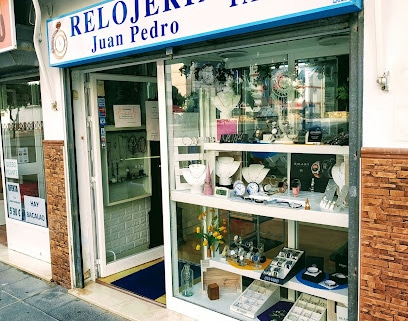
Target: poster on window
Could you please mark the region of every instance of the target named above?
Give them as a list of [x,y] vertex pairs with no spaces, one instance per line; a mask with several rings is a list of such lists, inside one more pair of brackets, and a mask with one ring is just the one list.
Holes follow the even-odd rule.
[[47,227],[47,217],[45,204],[45,200],[41,198],[24,195],[25,217],[26,222],[44,227]]
[[15,183],[8,182],[7,185],[7,197],[8,213],[8,217],[14,219],[22,221],[22,211],[21,198],[19,184]]
[[140,127],[141,125],[141,114],[140,105],[113,105],[114,114],[115,128],[132,127]]
[[160,141],[159,119],[159,115],[158,102],[156,101],[147,101],[145,102],[146,110],[146,124],[147,140],[154,141]]

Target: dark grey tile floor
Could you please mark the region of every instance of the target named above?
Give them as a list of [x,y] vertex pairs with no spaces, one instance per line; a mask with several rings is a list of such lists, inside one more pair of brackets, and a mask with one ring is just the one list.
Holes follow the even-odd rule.
[[63,321],[67,320],[72,321],[121,321],[126,319],[122,318],[100,308],[79,299],[68,293],[67,289],[53,283],[42,280],[8,265],[0,262],[0,321],[47,321],[56,320]]

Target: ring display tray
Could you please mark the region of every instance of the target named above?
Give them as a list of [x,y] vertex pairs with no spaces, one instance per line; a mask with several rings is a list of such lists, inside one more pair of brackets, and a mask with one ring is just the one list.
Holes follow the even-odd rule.
[[230,306],[230,310],[238,313],[248,317],[254,318],[269,308],[280,300],[280,288],[270,283],[259,280],[254,280],[246,289]]
[[294,320],[311,321],[322,321],[326,320],[327,308],[327,300],[313,296],[308,294],[302,293],[289,312],[285,317],[284,321]]

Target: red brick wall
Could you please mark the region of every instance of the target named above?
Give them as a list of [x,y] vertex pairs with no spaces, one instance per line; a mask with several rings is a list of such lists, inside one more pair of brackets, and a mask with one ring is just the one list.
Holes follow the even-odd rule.
[[49,228],[52,275],[53,281],[67,288],[71,288],[70,258],[69,253],[68,226],[66,203],[65,183],[64,160],[64,143],[61,141],[43,141],[47,200],[48,222]]
[[408,321],[408,149],[379,149],[367,148],[362,150],[361,179],[361,225],[360,282],[360,321],[378,321],[382,320],[393,321]]

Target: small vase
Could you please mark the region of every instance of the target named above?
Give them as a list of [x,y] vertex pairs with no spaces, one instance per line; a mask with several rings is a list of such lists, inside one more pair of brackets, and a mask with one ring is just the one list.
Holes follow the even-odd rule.
[[207,249],[207,259],[210,258],[214,257],[213,256],[213,252],[209,246]]

